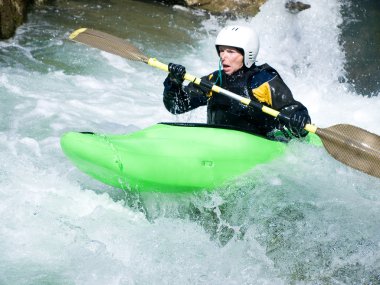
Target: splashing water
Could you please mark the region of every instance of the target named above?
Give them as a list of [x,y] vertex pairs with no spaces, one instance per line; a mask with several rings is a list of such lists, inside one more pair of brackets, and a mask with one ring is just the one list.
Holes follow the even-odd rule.
[[286,155],[270,164],[261,166],[214,192],[203,192],[192,195],[132,194],[103,185],[80,173],[62,154],[59,144],[60,136],[67,131],[92,131],[100,133],[124,133],[143,128],[161,121],[205,122],[205,107],[180,116],[170,115],[162,105],[162,83],[166,75],[141,63],[133,62],[68,41],[69,33],[82,26],[96,28],[129,39],[148,55],[166,62],[183,63],[190,73],[201,76],[217,69],[218,61],[213,42],[218,31],[226,24],[240,23],[255,26],[260,35],[261,45],[258,63],[268,63],[278,70],[297,98],[307,106],[314,123],[323,128],[337,123],[349,123],[379,134],[380,97],[364,97],[357,94],[345,82],[345,52],[340,43],[341,1],[308,1],[312,8],[296,15],[287,13],[281,0],[269,0],[254,18],[233,20],[209,15],[200,11],[134,1],[115,1],[111,3],[66,1],[36,8],[14,38],[0,43],[0,62],[2,69],[0,76],[0,153],[1,157],[0,178],[0,284],[380,284],[380,180],[349,168],[332,159],[325,150],[295,141],[290,144]]

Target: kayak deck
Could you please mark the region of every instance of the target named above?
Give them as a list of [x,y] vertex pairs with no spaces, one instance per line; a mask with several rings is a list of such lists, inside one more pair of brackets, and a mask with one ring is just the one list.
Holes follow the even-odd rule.
[[203,124],[166,124],[160,123],[139,131],[122,135],[107,135],[87,133],[71,132],[64,134],[61,139],[61,145],[64,153],[81,171],[106,184],[119,188],[140,191],[167,192],[190,192],[202,189],[211,189],[219,186],[225,182],[247,172],[257,165],[269,162],[283,154],[286,148],[286,144],[270,140],[242,131],[213,127]]

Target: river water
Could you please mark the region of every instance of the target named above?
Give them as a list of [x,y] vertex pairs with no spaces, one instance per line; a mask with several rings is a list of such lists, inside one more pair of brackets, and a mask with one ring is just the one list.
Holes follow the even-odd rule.
[[102,133],[124,133],[143,128],[161,121],[204,122],[206,117],[204,108],[179,116],[170,115],[162,105],[162,83],[166,75],[142,63],[133,62],[71,42],[66,37],[78,27],[91,27],[128,39],[149,56],[168,62],[183,63],[190,73],[200,76],[216,69],[218,60],[213,44],[216,34],[224,25],[239,23],[255,26],[261,37],[261,48],[258,58],[259,64],[267,62],[277,69],[298,99],[308,107],[313,121],[317,126],[326,127],[339,123],[349,123],[380,135],[380,97],[372,89],[371,94],[356,93],[345,70],[348,63],[341,39],[343,20],[341,9],[345,2],[332,0],[309,0],[312,8],[297,15],[286,13],[283,0],[269,0],[254,18],[233,20],[175,6],[171,7],[145,1],[71,1],[53,1],[45,6],[36,7],[12,40],[0,42],[0,110],[0,284],[292,284],[380,284],[380,180],[349,168],[331,158],[324,149],[292,141],[285,156],[272,163],[260,166],[215,192],[203,192],[191,195],[133,194],[101,184],[81,173],[64,157],[59,144],[60,135],[68,131],[92,131]]

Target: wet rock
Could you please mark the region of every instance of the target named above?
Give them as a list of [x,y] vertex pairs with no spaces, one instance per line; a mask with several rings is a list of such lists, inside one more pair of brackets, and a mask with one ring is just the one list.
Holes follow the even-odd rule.
[[207,11],[213,14],[239,16],[237,15],[246,16],[253,16],[257,14],[262,4],[266,3],[266,0],[176,0],[160,0],[168,4],[174,4],[183,5],[188,7],[199,8]]
[[27,0],[0,0],[0,39],[6,39],[12,37],[15,32],[16,28],[24,22],[26,14]]
[[191,2],[194,7],[194,2],[198,2],[198,6],[212,13],[217,14],[230,14],[234,15],[253,16],[257,14],[262,4],[266,3],[266,0],[232,0],[228,1],[224,0],[201,0],[197,1],[193,0],[186,0],[188,6]]
[[344,48],[345,55],[346,59],[345,64],[346,77],[342,81],[350,84],[355,92],[367,97],[376,96],[380,97],[380,27],[379,23],[380,15],[380,1],[372,1],[352,0],[342,6],[343,23],[341,25],[341,31],[340,42]]
[[187,6],[192,7],[202,7],[202,6],[210,4],[213,1],[209,0],[186,0],[185,3]]
[[13,36],[15,32],[17,27],[21,25],[26,20],[27,10],[28,5],[36,3],[37,4],[42,4],[45,0],[0,0],[0,39],[7,39]]
[[295,2],[296,1],[289,1],[285,3],[285,8],[291,13],[295,14],[307,9],[308,9],[312,6],[311,5],[303,3],[299,1]]

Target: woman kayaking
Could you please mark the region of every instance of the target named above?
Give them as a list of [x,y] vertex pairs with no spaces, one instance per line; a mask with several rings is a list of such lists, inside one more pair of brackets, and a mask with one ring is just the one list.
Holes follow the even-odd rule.
[[185,66],[169,63],[169,76],[164,80],[164,104],[168,111],[174,114],[180,114],[194,109],[200,106],[207,105],[207,123],[213,125],[225,125],[247,130],[271,139],[277,139],[279,131],[288,139],[292,137],[305,137],[308,132],[304,129],[305,125],[311,122],[307,108],[302,104],[294,99],[291,92],[276,70],[266,64],[256,66],[255,62],[259,49],[259,37],[252,28],[245,26],[227,26],[220,31],[215,42],[216,49],[220,58],[218,70],[201,78],[232,92],[263,104],[279,111],[291,119],[287,122],[283,122],[258,110],[250,108],[228,97],[213,92],[206,88],[190,83],[186,86],[182,85],[186,71]]

